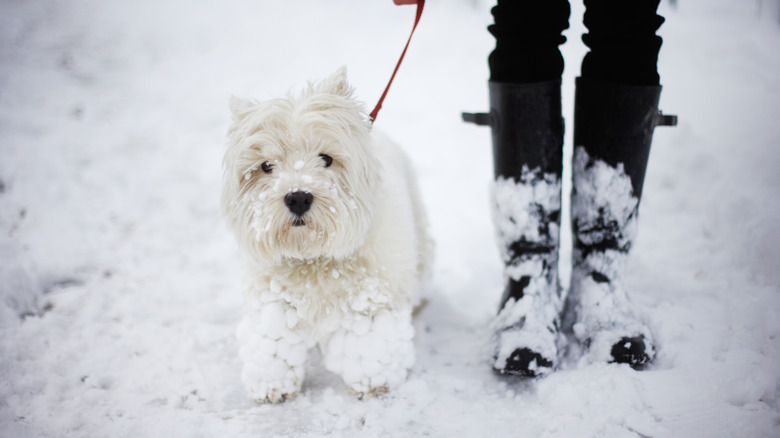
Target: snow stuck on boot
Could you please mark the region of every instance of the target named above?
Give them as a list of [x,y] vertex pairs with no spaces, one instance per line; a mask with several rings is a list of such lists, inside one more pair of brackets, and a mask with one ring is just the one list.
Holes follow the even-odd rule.
[[517,373],[530,376],[540,376],[549,373],[557,362],[558,350],[556,345],[561,301],[557,272],[561,199],[561,178],[554,174],[542,174],[538,170],[530,171],[524,166],[520,181],[499,177],[493,188],[493,217],[497,232],[498,243],[504,263],[506,280],[524,284],[521,298],[511,297],[507,299],[491,327],[494,338],[490,344],[495,346],[493,368],[499,371],[512,373],[509,363],[517,360],[518,351],[526,349],[542,357],[530,360],[526,372]]
[[651,332],[635,312],[624,287],[623,278],[629,251],[637,233],[638,198],[634,195],[630,178],[624,171],[622,163],[615,168],[600,160],[592,159],[583,147],[577,147],[574,152],[574,190],[572,194],[572,219],[575,244],[573,259],[571,288],[567,300],[567,311],[564,318],[565,326],[583,346],[585,350],[582,360],[586,362],[614,362],[613,347],[629,348],[628,338],[642,338],[643,348],[633,365],[643,365],[655,356]]

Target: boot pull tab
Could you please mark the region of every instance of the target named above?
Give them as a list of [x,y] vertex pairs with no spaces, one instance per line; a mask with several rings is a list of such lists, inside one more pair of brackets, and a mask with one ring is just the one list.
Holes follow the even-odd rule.
[[492,126],[492,118],[490,113],[470,113],[462,112],[462,121],[469,123],[473,123],[479,126]]
[[[492,126],[492,118],[490,113],[472,113],[462,112],[462,121],[469,123],[473,123],[479,126]],[[677,126],[678,122],[678,115],[667,115],[660,111],[659,110],[655,117],[655,126]]]
[[678,115],[667,115],[663,114],[663,112],[659,110],[655,117],[655,126],[676,126],[678,123]]

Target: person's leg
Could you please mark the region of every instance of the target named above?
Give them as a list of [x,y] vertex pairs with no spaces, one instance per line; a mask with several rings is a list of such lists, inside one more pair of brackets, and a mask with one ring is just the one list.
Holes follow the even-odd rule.
[[586,0],[585,24],[589,32],[582,39],[591,49],[583,61],[581,77],[577,79],[575,98],[574,151],[572,202],[573,260],[571,286],[566,303],[565,328],[571,331],[585,348],[585,355],[589,360],[626,363],[639,367],[653,359],[655,349],[650,331],[637,315],[627,295],[623,279],[627,258],[636,234],[639,205],[654,127],[670,120],[659,115],[658,106],[661,90],[657,68],[657,59],[662,39],[654,34],[664,20],[655,13],[660,0]]
[[489,57],[491,76],[489,81],[495,181],[493,196],[493,218],[505,267],[505,288],[494,324],[494,369],[501,373],[528,376],[543,375],[555,367],[558,361],[557,342],[562,301],[557,274],[561,195],[562,154],[564,128],[561,107],[561,80],[563,61],[558,46],[566,40],[560,33],[568,27],[569,5],[566,0],[499,0],[492,11],[496,22],[489,29],[496,39],[496,47]]

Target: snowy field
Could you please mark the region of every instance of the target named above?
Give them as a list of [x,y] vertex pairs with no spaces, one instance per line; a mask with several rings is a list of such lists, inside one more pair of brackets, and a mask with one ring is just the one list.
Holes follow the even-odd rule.
[[[663,110],[680,116],[679,127],[657,129],[644,191],[639,236],[627,280],[661,347],[651,368],[639,373],[623,365],[581,365],[571,356],[560,371],[539,381],[505,380],[490,371],[483,347],[502,289],[501,268],[489,215],[488,194],[491,171],[489,130],[460,123],[459,112],[487,109],[487,55],[493,43],[485,28],[491,20],[488,0],[430,0],[405,62],[375,125],[403,145],[415,163],[437,243],[437,260],[428,305],[416,320],[418,361],[407,382],[392,394],[360,401],[351,396],[337,379],[313,366],[302,396],[281,405],[259,406],[247,399],[240,382],[235,331],[241,313],[241,265],[237,247],[218,210],[229,95],[262,99],[279,96],[346,65],[358,95],[371,108],[384,87],[410,29],[415,8],[393,6],[390,0],[185,1],[181,0],[0,0],[0,437],[650,437],[780,437],[780,15],[778,0],[680,0],[662,3],[664,45],[660,61]],[[580,40],[582,5],[575,1],[567,42],[564,103],[570,128],[574,78],[585,50]],[[564,231],[562,258],[570,258],[570,236]]]

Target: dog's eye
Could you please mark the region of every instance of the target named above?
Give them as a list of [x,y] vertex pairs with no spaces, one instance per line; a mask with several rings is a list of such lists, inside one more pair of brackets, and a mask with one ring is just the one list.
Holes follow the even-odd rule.
[[324,167],[326,167],[326,168],[332,165],[333,161],[333,158],[326,154],[320,154],[319,156],[323,159],[324,163]]
[[261,169],[266,173],[271,173],[273,169],[273,165],[267,161],[266,161],[261,164]]

